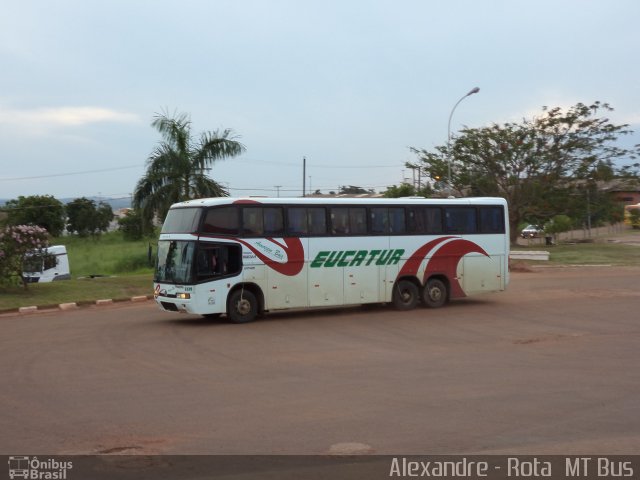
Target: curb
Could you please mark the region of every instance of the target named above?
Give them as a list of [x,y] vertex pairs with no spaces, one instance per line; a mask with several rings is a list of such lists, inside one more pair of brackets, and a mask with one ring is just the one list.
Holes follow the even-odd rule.
[[[62,303],[58,305],[58,310],[63,311],[77,310],[83,306],[105,306],[112,305],[116,302],[124,302],[129,301],[135,303],[144,302],[153,299],[153,295],[144,295],[142,296],[134,296],[127,299],[100,299],[93,302],[84,302],[80,305],[76,302]],[[22,315],[27,315],[45,311],[50,312],[52,311],[52,305],[46,307],[30,306],[20,307],[16,309],[0,312],[1,315],[15,313]]]
[[59,304],[59,309],[62,310],[71,310],[79,308],[77,304],[78,303],[73,302],[71,303],[65,303]]
[[29,314],[34,313],[36,312],[38,307],[36,306],[29,306],[27,307],[20,307],[18,311],[21,314]]

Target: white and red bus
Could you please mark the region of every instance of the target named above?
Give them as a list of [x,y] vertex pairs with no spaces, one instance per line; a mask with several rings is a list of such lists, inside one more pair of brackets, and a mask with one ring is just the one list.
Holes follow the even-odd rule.
[[154,278],[155,298],[162,310],[215,317],[225,313],[232,322],[241,323],[253,321],[258,313],[283,309],[392,302],[397,309],[408,310],[422,304],[428,307],[440,307],[452,298],[504,290],[508,284],[509,226],[507,203],[500,198],[431,199],[419,198],[388,199],[325,198],[214,198],[193,200],[172,205],[159,236],[157,265]]

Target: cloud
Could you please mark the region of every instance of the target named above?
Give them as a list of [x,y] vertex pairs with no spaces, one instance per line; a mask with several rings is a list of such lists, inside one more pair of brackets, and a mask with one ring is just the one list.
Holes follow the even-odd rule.
[[0,106],[0,124],[5,124],[33,129],[81,126],[102,122],[121,123],[136,123],[140,121],[139,117],[135,114],[124,112],[119,112],[108,108],[88,106],[84,107],[67,107],[32,109],[26,109],[22,110],[5,108]]

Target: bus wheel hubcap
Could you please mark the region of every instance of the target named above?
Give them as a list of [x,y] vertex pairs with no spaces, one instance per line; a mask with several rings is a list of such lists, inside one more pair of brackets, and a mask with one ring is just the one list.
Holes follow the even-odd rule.
[[245,299],[241,299],[237,304],[237,311],[242,315],[247,315],[251,310],[251,305],[249,301]]
[[441,297],[441,293],[440,289],[436,288],[432,288],[431,290],[430,288],[429,294],[430,298],[434,301],[438,301]]

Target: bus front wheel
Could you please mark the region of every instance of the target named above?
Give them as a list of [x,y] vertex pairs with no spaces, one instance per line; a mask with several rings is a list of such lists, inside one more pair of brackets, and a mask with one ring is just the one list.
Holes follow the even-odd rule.
[[399,310],[411,310],[417,305],[419,293],[415,284],[407,280],[402,280],[397,282],[394,288],[392,299],[395,308]]
[[230,320],[234,323],[247,323],[252,321],[255,319],[258,312],[258,303],[256,297],[251,291],[240,289],[232,293],[228,302],[227,314]]
[[442,307],[447,301],[448,294],[446,286],[444,282],[436,278],[433,278],[428,280],[424,288],[422,298],[423,302],[427,307],[434,308]]

